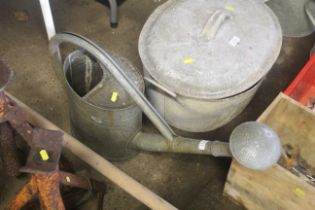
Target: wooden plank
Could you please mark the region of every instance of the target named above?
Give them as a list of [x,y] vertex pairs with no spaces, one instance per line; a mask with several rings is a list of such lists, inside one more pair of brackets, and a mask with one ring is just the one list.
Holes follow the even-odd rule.
[[[309,184],[294,175],[279,165],[264,171],[254,171],[246,168],[233,161],[229,172],[223,194],[227,195],[236,202],[242,205],[247,209],[260,210],[266,209],[271,210],[278,210],[282,209],[291,210],[301,209],[306,210],[311,210],[315,209],[315,188]],[[289,144],[295,147],[299,148],[300,154],[302,158],[311,169],[315,169],[315,157],[312,151],[315,145],[315,116],[314,112],[301,105],[283,94],[280,94],[261,116],[258,121],[265,123],[274,129],[280,137],[282,144]]]

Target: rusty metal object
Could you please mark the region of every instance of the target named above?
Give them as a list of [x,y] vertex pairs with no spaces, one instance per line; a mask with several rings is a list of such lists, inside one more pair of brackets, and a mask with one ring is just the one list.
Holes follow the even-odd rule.
[[289,144],[283,145],[283,149],[282,156],[279,162],[281,166],[282,166],[300,178],[306,182],[310,183],[311,185],[315,186],[315,176],[311,170],[308,169],[311,168],[307,165],[305,165],[305,161],[301,157],[299,148],[293,146]]
[[[59,162],[62,150],[62,145],[63,141],[61,132],[48,130],[39,128],[36,128],[19,133],[32,137],[28,143],[31,148],[28,156],[26,165],[21,169],[22,172],[31,173],[48,173],[53,172],[59,170]],[[47,155],[47,160],[43,160],[43,158],[40,153],[43,152]]]
[[31,180],[23,187],[12,201],[6,206],[5,210],[18,210],[25,206],[29,201],[35,198],[38,193],[39,195],[39,199],[43,210],[65,210],[61,196],[59,182],[59,172],[55,172],[50,175],[36,174],[32,175]]
[[42,209],[53,210],[61,210],[65,209],[62,199],[60,191],[59,174],[60,173],[56,172],[51,175],[35,174],[36,179],[39,192],[39,197],[42,208]]
[[[63,144],[63,133],[59,131],[55,131],[39,128],[34,128],[26,119],[26,114],[15,102],[5,95],[4,89],[13,73],[0,61],[0,147],[1,157],[4,163],[5,169],[9,175],[16,176],[21,172],[32,173],[31,180],[24,186],[10,203],[6,206],[5,210],[19,210],[32,200],[38,196],[42,210],[63,210],[65,209],[60,190],[60,186],[62,185],[105,193],[107,187],[102,183],[79,177],[69,173],[59,171],[59,161],[61,156]],[[26,141],[30,149],[25,167],[20,168],[17,151],[13,137],[13,129]]]
[[[82,196],[83,197],[87,194],[86,191],[86,190],[75,188],[73,188],[61,187],[61,191],[62,197],[64,203],[65,209],[76,209],[78,202],[78,201],[82,200]],[[42,210],[39,199],[33,199],[33,200],[26,204],[22,209],[25,210]]]
[[[12,201],[7,205],[6,210],[17,210],[23,207],[38,195],[42,210],[61,210],[65,209],[60,190],[61,185],[89,190],[97,192],[105,193],[107,187],[102,183],[88,180],[69,173],[59,171],[59,161],[61,156],[63,144],[63,133],[59,131],[55,131],[39,128],[33,128],[26,120],[26,115],[14,102],[4,95],[0,98],[4,99],[5,103],[3,103],[3,118],[8,122],[4,125],[12,126],[11,133],[13,128],[27,143],[30,147],[26,165],[20,169],[21,172],[32,173],[32,178],[20,191]],[[9,139],[13,142],[13,139]]]
[[22,188],[11,202],[6,206],[5,210],[18,210],[23,208],[26,204],[32,200],[38,195],[40,202],[42,210],[61,210],[65,209],[62,199],[60,189],[61,185],[66,185],[72,187],[79,188],[87,190],[92,190],[95,192],[105,193],[106,189],[106,185],[102,183],[93,180],[89,181],[90,180],[65,172],[56,171],[50,174],[38,173],[33,174],[31,180]]
[[19,170],[21,166],[17,151],[17,148],[13,138],[13,131],[11,127],[8,123],[5,122],[0,124],[0,156],[2,160],[4,170],[7,176],[17,176],[21,173],[20,172]]
[[77,176],[73,174],[65,172],[61,172],[60,175],[60,182],[64,185],[66,186],[79,187],[86,190],[90,189],[90,185],[88,180]]
[[33,199],[37,192],[36,180],[35,179],[31,179],[19,192],[16,196],[6,208],[5,206],[5,210],[10,210],[21,209],[29,200]]

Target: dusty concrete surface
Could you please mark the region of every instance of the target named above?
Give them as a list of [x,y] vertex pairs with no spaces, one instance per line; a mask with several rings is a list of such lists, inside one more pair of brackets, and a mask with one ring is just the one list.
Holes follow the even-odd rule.
[[[47,47],[47,40],[38,1],[26,0],[0,1],[0,55],[15,72],[15,76],[10,84],[8,90],[21,100],[64,129],[69,130],[67,99],[65,93],[54,72]],[[181,209],[194,210],[218,209],[222,210],[243,209],[235,205],[222,195],[222,190],[230,161],[224,158],[216,159],[211,157],[147,153],[143,152],[134,158],[124,162],[114,163],[131,176]],[[70,31],[78,33],[92,39],[101,46],[127,58],[135,65],[142,68],[137,49],[138,36],[145,21],[152,11],[159,5],[165,1],[147,0],[128,0],[120,7],[119,24],[118,29],[111,29],[109,25],[107,8],[93,0],[51,0],[57,31]],[[254,99],[246,110],[236,119],[228,125],[213,132],[194,135],[206,139],[220,139],[227,140],[230,132],[238,123],[248,120],[255,120],[278,93],[286,87],[305,63],[310,49],[314,41],[314,35],[303,39],[285,39],[282,53],[273,69],[266,79]],[[104,209],[127,210],[135,210],[148,209],[140,203],[109,182],[110,188],[104,203]],[[8,179],[4,188],[5,194],[1,193],[0,202],[0,210],[8,198],[13,195],[24,182],[26,178],[22,179]],[[79,169],[85,168],[77,159],[71,158]],[[88,168],[85,169],[97,178],[103,178]],[[93,203],[83,209],[94,209]],[[147,128],[150,124],[146,122]]]

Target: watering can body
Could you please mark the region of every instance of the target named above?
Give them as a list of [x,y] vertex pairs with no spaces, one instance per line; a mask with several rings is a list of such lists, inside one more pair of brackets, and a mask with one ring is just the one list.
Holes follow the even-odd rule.
[[[105,67],[100,65],[92,56],[82,49],[80,49],[69,54],[64,60],[63,64],[60,63],[58,70],[58,75],[63,82],[68,96],[71,130],[73,135],[77,137],[80,141],[107,159],[114,161],[118,161],[128,159],[137,154],[137,150],[132,149],[129,144],[142,127],[142,111],[109,73]],[[144,91],[144,83],[141,75],[125,58],[115,58],[124,68],[142,92]]]

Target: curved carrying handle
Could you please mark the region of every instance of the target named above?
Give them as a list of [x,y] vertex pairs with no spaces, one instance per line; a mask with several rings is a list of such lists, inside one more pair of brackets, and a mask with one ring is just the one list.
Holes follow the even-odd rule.
[[127,92],[133,99],[136,103],[143,111],[163,135],[167,139],[171,142],[176,135],[174,132],[164,119],[155,109],[141,92],[137,88],[124,72],[123,70],[107,52],[91,41],[79,35],[72,33],[66,32],[55,35],[51,40],[49,44],[50,52],[57,66],[59,76],[62,76],[59,71],[63,69],[62,64],[62,60],[59,45],[64,42],[67,42],[73,44],[82,48],[88,52],[98,60],[100,64],[106,67],[119,83]]
[[208,20],[203,29],[200,35],[201,35],[202,38],[208,41],[214,39],[218,31],[224,23],[224,22],[230,18],[230,16],[227,12],[220,10],[218,10],[214,12]]

